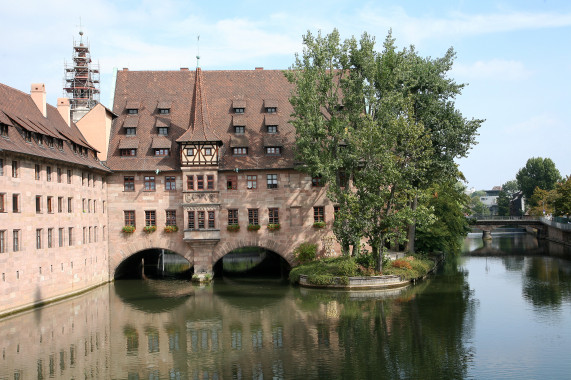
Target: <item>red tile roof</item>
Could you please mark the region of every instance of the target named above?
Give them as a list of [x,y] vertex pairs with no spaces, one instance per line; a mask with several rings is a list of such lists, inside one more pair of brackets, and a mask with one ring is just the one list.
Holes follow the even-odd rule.
[[[118,71],[113,112],[120,116],[113,123],[107,165],[114,170],[180,170],[180,147],[178,143],[172,144],[171,156],[156,158],[153,154],[153,139],[158,136],[157,125],[170,122],[168,138],[172,141],[222,141],[220,170],[293,168],[294,162],[295,128],[288,122],[293,111],[288,99],[293,88],[280,70],[218,71],[199,71]],[[127,117],[127,102],[139,103],[137,134],[139,141],[136,158],[120,156],[119,142],[125,138],[125,130],[121,127]],[[231,147],[239,142],[248,141],[248,156],[233,156]],[[264,144],[270,142],[282,145],[282,154],[278,156],[265,155]],[[171,99],[171,106],[169,115],[158,114],[157,104],[165,99]],[[234,125],[245,126],[244,138],[234,134]],[[278,134],[268,134],[266,125],[278,125]],[[272,114],[266,113],[267,104],[277,107],[277,112]],[[245,108],[244,114],[234,114],[234,108]]]
[[[0,149],[7,151],[41,157],[87,166],[106,171],[110,170],[95,158],[95,150],[86,140],[74,123],[68,126],[55,107],[47,105],[47,116],[45,118],[32,99],[30,95],[0,83],[0,122],[8,126],[8,136],[0,139]],[[48,146],[46,136],[55,140],[60,138],[63,142],[63,150],[58,149],[56,140],[52,147]],[[73,152],[72,144],[88,149],[90,153],[86,155],[77,154]],[[25,130],[36,134],[30,142],[26,142],[23,135]],[[43,143],[39,145],[37,135],[42,135]]]

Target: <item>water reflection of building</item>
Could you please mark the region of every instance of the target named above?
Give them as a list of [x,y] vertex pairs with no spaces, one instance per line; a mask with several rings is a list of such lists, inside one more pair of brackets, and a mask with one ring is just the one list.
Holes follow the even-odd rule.
[[60,304],[55,304],[0,321],[0,348],[2,352],[0,363],[0,379],[46,379],[50,378],[73,379],[100,379],[111,378],[109,370],[111,361],[109,346],[110,341],[109,326],[109,308],[108,289],[103,287]]

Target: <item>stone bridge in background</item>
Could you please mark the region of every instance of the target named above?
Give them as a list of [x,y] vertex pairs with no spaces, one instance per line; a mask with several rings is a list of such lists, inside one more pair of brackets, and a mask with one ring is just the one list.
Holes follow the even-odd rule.
[[497,228],[504,227],[524,228],[529,232],[536,233],[538,238],[545,239],[571,246],[571,224],[558,222],[546,217],[526,216],[475,216],[476,222],[471,224],[472,227],[482,230],[484,239],[491,239],[491,232]]

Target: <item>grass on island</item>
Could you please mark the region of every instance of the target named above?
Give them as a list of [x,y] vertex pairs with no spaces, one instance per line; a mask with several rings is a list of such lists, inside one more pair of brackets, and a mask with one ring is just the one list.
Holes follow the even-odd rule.
[[434,266],[434,261],[428,257],[424,256],[410,256],[392,261],[388,260],[384,262],[382,274],[374,270],[374,261],[370,255],[364,255],[356,258],[352,257],[343,257],[319,259],[293,268],[289,274],[289,278],[292,283],[298,283],[300,275],[304,275],[308,276],[308,281],[314,285],[349,284],[349,277],[360,276],[387,275],[395,275],[399,276],[404,280],[409,280],[425,276]]

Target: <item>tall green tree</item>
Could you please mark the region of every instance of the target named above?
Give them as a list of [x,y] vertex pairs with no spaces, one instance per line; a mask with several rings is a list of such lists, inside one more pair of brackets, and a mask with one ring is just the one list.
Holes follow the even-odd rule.
[[[552,160],[548,158],[535,157],[527,160],[526,165],[517,172],[516,177],[517,184],[526,199],[530,200],[537,186],[541,189],[549,191],[554,189],[557,182],[561,180],[561,176],[559,171]],[[536,206],[536,204],[531,204],[530,206]]]
[[519,190],[517,182],[514,180],[510,180],[502,185],[502,189],[499,193],[498,198],[498,214],[501,216],[509,216],[511,212],[511,204],[514,196]]
[[319,175],[329,184],[328,195],[339,207],[334,227],[334,231],[345,252],[352,246],[357,247],[364,236],[381,263],[383,250],[389,240],[404,239],[406,227],[418,220],[428,223],[431,218],[430,207],[415,201],[433,182],[457,172],[453,159],[465,155],[474,142],[476,131],[482,120],[467,120],[455,109],[453,100],[463,87],[446,77],[454,57],[452,49],[441,59],[420,58],[413,47],[398,52],[390,33],[385,41],[382,52],[374,51],[375,40],[366,33],[358,41],[354,38],[341,42],[338,31],[325,36],[308,34],[303,37],[305,48],[286,75],[297,87],[290,99],[294,109],[292,122],[297,132],[297,158],[306,164],[301,169],[313,175]]
[[567,216],[571,215],[571,174],[563,181],[558,184],[555,189],[555,196],[553,201],[554,211],[555,215],[558,216],[567,215]]

